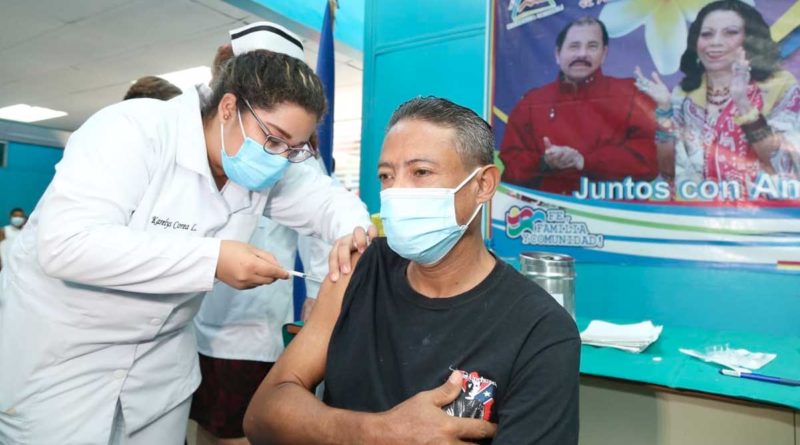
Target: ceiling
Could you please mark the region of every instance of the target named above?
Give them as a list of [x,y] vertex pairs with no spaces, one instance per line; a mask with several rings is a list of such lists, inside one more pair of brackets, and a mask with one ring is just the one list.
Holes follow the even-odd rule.
[[[316,63],[318,34],[281,16],[261,18],[218,0],[3,0],[0,28],[0,87],[0,107],[21,103],[66,111],[68,116],[38,122],[34,125],[70,131],[76,130],[94,111],[120,100],[133,80],[145,75],[159,74],[202,65],[210,65],[217,47],[228,40],[228,30],[256,21],[267,19],[277,21],[304,37],[307,61],[313,67]],[[363,65],[360,55],[350,49],[336,46],[336,121],[355,121],[361,117],[361,89]]]

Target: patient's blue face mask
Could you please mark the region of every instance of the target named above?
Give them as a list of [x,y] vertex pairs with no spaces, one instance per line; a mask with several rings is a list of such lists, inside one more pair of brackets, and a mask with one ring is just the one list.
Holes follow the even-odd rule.
[[224,145],[224,129],[221,122],[220,127],[222,143],[221,157],[223,170],[228,178],[232,181],[252,191],[261,191],[273,185],[280,180],[289,164],[288,159],[282,155],[269,153],[264,150],[262,145],[246,135],[242,124],[240,111],[236,110],[240,127],[244,140],[237,154],[231,157],[226,152]]
[[402,257],[423,265],[433,265],[442,260],[452,249],[463,235],[470,224],[482,209],[483,204],[479,204],[466,224],[461,225],[457,222],[455,206],[455,194],[469,182],[480,171],[479,167],[455,188],[389,188],[381,191],[381,218],[390,248]]

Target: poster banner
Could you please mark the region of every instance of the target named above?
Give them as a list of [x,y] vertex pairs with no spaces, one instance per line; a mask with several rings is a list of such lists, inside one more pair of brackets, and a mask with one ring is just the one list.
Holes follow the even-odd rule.
[[781,0],[492,0],[488,16],[487,115],[494,129],[502,181],[485,225],[490,245],[499,256],[513,262],[523,251],[548,251],[568,254],[585,261],[637,264],[751,268],[786,273],[800,273],[800,86],[800,1]]

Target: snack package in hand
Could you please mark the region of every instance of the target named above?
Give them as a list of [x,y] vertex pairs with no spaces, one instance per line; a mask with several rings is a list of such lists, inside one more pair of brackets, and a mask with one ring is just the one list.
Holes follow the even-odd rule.
[[497,385],[494,381],[482,377],[476,372],[468,372],[459,370],[462,375],[462,380],[461,391],[458,397],[451,403],[442,408],[449,415],[457,417],[481,419],[489,421],[493,404]]

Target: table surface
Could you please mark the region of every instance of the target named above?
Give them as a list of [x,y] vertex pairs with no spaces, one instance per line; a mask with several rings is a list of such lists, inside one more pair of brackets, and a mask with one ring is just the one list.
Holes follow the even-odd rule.
[[[656,385],[681,390],[691,391],[788,407],[800,411],[800,387],[764,382],[726,376],[719,373],[721,366],[713,363],[707,363],[679,352],[679,347],[702,351],[711,346],[718,345],[746,349],[752,352],[766,352],[778,354],[776,358],[755,372],[767,375],[800,380],[800,337],[780,337],[738,332],[706,331],[683,327],[665,326],[658,340],[641,353],[635,354],[616,349],[583,345],[581,351],[580,374]],[[296,332],[288,332],[285,324],[283,332],[286,345]],[[580,330],[585,329],[590,320],[578,318],[577,323]],[[636,321],[608,320],[620,323],[631,323]],[[302,322],[296,322],[294,326],[302,326]]]
[[[704,331],[685,327],[664,326],[660,338],[643,352],[637,354],[611,348],[605,348],[583,345],[581,353],[581,374],[599,376],[658,385],[676,389],[694,391],[784,406],[800,410],[800,387],[764,382],[726,376],[719,373],[721,366],[713,363],[707,363],[679,352],[679,347],[703,351],[708,347],[716,345],[728,345],[733,348],[743,348],[753,352],[766,352],[778,354],[774,360],[755,372],[767,375],[800,380],[800,337],[779,337],[737,332]],[[577,322],[579,329],[584,330],[590,320],[578,318]],[[608,320],[620,323],[631,323],[642,320]]]

